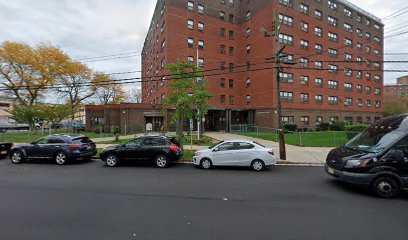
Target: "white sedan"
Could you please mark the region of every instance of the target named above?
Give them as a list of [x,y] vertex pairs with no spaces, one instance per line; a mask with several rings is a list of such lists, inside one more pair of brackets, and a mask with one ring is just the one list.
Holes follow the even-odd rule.
[[262,171],[267,166],[276,165],[276,158],[271,148],[267,148],[256,142],[247,140],[229,140],[227,141],[223,141],[212,146],[208,149],[197,151],[193,158],[193,163],[200,166],[204,169],[208,169],[214,166],[248,166],[257,171]]

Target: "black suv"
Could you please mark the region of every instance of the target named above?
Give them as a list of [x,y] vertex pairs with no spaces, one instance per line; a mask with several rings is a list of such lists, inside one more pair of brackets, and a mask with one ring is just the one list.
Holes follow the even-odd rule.
[[363,186],[368,187],[377,195],[384,198],[389,198],[398,195],[401,189],[408,189],[408,114],[395,116],[382,119],[354,138],[342,147],[332,150],[328,155],[325,167],[326,172],[342,181]]
[[90,160],[97,152],[96,145],[88,137],[81,135],[73,135],[57,134],[55,135],[51,135],[40,139],[30,144],[19,145],[12,149],[10,153],[10,158],[13,163],[17,164],[29,159],[52,159],[59,165],[64,165],[70,160]]
[[116,167],[120,162],[125,161],[152,162],[159,168],[166,168],[172,161],[176,161],[180,159],[182,155],[182,146],[174,137],[162,136],[143,136],[134,139],[122,145],[119,145],[106,148],[101,154],[101,160],[105,162],[108,167]]

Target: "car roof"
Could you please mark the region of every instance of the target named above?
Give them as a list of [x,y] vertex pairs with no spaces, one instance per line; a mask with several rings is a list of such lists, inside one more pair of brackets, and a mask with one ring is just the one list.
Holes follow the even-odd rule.
[[250,143],[254,143],[254,141],[253,140],[239,139],[228,139],[230,140],[225,140],[222,142],[243,142]]
[[82,138],[86,138],[86,136],[85,135],[77,134],[52,134],[54,135],[50,135],[46,137],[55,137],[66,138],[71,139]]

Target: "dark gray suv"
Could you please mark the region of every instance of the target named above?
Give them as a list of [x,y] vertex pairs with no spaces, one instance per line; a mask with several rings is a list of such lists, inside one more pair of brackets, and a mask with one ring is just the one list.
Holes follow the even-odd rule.
[[95,143],[85,136],[81,135],[55,134],[57,135],[51,135],[40,139],[30,144],[19,145],[12,149],[10,153],[10,158],[13,164],[17,164],[29,159],[53,159],[57,165],[63,165],[67,163],[67,161],[74,160],[90,160],[97,152]]

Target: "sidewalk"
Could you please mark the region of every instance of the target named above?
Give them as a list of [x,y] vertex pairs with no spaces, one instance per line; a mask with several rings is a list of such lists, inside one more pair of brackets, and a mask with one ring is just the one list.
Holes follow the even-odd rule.
[[[287,160],[279,160],[278,163],[281,164],[296,164],[319,165],[323,165],[329,152],[332,148],[316,147],[300,147],[286,144],[286,150]],[[204,134],[220,141],[222,140],[233,139],[238,139],[253,140],[259,143],[268,147],[272,147],[275,154],[279,159],[279,144],[276,142],[255,138],[248,137],[240,135],[228,133],[218,133],[208,132]]]

